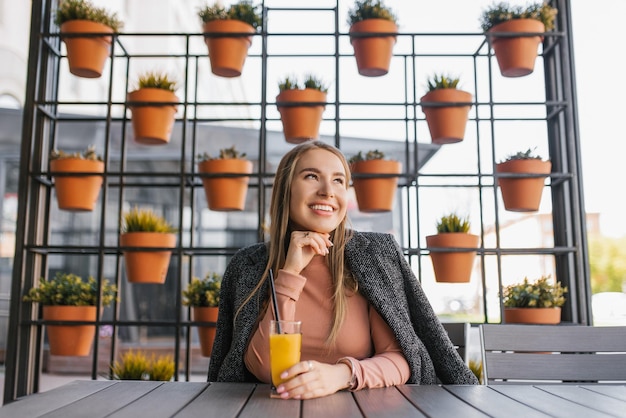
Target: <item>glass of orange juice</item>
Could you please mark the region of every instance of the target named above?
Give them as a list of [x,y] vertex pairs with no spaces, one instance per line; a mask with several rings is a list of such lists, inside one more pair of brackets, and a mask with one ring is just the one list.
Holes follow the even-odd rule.
[[302,338],[301,333],[301,321],[278,321],[272,320],[270,324],[269,344],[270,348],[271,393],[269,397],[278,398],[281,396],[275,390],[283,381],[280,376],[285,370],[291,367],[300,361],[301,347]]

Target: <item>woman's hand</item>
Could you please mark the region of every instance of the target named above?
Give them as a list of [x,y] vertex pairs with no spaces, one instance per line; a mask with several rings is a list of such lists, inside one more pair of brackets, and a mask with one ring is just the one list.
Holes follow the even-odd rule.
[[303,361],[293,366],[281,374],[281,379],[289,379],[277,387],[277,391],[283,399],[310,399],[329,395],[348,387],[351,375],[351,371],[349,366],[343,363],[333,364],[329,364],[312,361]]
[[286,257],[285,264],[282,269],[298,275],[309,263],[315,255],[325,256],[330,251],[327,249],[333,245],[329,238],[331,236],[327,233],[321,233],[310,231],[292,231],[290,242]]

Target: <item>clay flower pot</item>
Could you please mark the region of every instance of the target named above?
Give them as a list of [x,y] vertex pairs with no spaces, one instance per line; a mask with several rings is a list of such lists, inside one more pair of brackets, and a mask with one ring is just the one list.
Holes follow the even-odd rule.
[[237,158],[229,158],[225,159],[212,159],[199,162],[198,167],[200,173],[213,174],[217,176],[206,177],[202,177],[202,180],[209,209],[216,211],[232,211],[243,210],[245,206],[245,200],[248,188],[249,176],[252,172],[253,166],[251,161]]
[[[120,235],[120,247],[139,247],[135,249],[128,248],[123,250],[127,278],[130,283],[151,283],[162,284],[165,282],[171,256],[171,251],[164,248],[174,248],[176,244],[176,235],[173,233],[149,232],[127,232]],[[148,248],[161,248],[164,250],[151,250]]]
[[277,107],[281,117],[285,139],[288,143],[298,144],[310,140],[319,138],[319,129],[325,107],[327,93],[311,88],[303,89],[291,89],[282,91],[276,98]]
[[512,32],[545,33],[545,26],[541,21],[534,19],[514,19],[493,26],[487,33],[494,51],[502,77],[520,77],[533,73],[539,45],[543,40],[543,37],[538,35],[504,36],[498,36],[498,33]]
[[[216,333],[216,324],[211,325],[200,325],[197,327],[202,356],[207,357],[211,357],[212,348]],[[208,322],[217,323],[219,307],[193,307],[192,310],[193,320],[196,322]]]
[[374,18],[376,19],[366,19],[351,25],[349,32],[350,34],[350,41],[353,46],[359,74],[365,76],[371,77],[382,76],[388,73],[393,52],[393,48],[396,42],[396,38],[393,34],[398,32],[398,28],[396,24],[390,20]]
[[[359,210],[363,212],[380,212],[391,211],[393,207],[393,203],[397,192],[398,176],[402,170],[402,165],[399,161],[387,160],[366,160],[351,163],[351,169],[353,176],[352,181],[356,196]],[[381,174],[386,176],[376,178],[375,174]]]
[[246,33],[254,34],[256,32],[253,26],[241,21],[233,19],[227,19],[223,20],[215,20],[208,22],[203,25],[204,37],[208,50],[212,73],[222,77],[236,77],[240,76],[250,47],[252,42],[252,36],[245,36]]
[[60,27],[61,37],[66,46],[68,62],[71,73],[77,76],[87,78],[100,78],[107,59],[110,55],[112,36],[91,36],[87,37],[73,36],[62,36],[65,35],[73,35],[83,33],[105,33],[113,34],[113,29],[103,24],[87,20],[79,20],[66,21]]
[[[429,250],[431,250],[430,254],[436,279],[437,282],[450,283],[466,283],[470,281],[472,271],[476,254],[475,249],[479,246],[480,236],[462,232],[448,232],[429,236],[426,237],[426,243]],[[449,249],[452,248],[466,248],[469,250],[449,251],[432,251],[435,249]]]
[[[95,325],[47,325],[46,330],[48,337],[50,350],[50,354],[62,356],[85,356],[89,355],[95,334],[96,330]],[[43,307],[43,319],[49,321],[96,321],[96,306],[73,306],[47,305]]]
[[432,143],[439,144],[448,144],[462,141],[464,138],[469,113],[472,103],[472,95],[467,92],[453,88],[444,88],[430,91],[419,100],[428,125],[431,136]]
[[511,178],[499,177],[498,181],[501,191],[505,209],[509,211],[522,212],[530,212],[537,211],[539,207],[546,177],[550,174],[551,168],[551,162],[538,159],[515,159],[496,164],[496,173],[531,174],[535,176],[527,177]]
[[151,88],[142,88],[128,93],[127,98],[132,115],[131,120],[135,141],[141,144],[150,145],[158,145],[167,144],[170,140],[173,127],[175,121],[176,107],[179,101],[177,96],[171,91],[163,89],[149,87]]
[[561,321],[561,307],[543,308],[512,308],[504,307],[504,323],[531,324],[559,324]]
[[[57,175],[54,182],[59,209],[71,211],[92,211],[98,198],[103,181],[103,177],[99,175],[92,176],[86,175],[69,176],[63,175]],[[52,175],[64,173],[89,173],[102,174],[104,171],[104,162],[77,158],[62,158],[50,160],[50,170]]]

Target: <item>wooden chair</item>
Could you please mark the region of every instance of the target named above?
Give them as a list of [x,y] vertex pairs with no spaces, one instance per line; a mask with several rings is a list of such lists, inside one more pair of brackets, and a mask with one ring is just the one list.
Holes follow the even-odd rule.
[[450,339],[454,345],[462,359],[467,363],[467,353],[466,349],[468,344],[468,340],[470,325],[469,323],[442,323],[442,324],[447,332]]
[[484,380],[486,384],[513,383],[587,382],[618,383],[626,383],[626,327],[608,327],[547,325],[481,324],[479,330],[481,342]]

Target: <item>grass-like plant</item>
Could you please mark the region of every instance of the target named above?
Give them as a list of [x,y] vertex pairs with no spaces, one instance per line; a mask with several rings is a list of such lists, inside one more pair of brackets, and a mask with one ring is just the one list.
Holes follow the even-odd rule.
[[55,23],[59,26],[67,21],[76,20],[87,20],[106,25],[116,32],[122,29],[123,24],[116,13],[112,13],[105,9],[97,7],[87,0],[62,0],[57,9],[55,15]]
[[52,150],[50,154],[50,159],[52,160],[69,158],[82,159],[94,161],[103,161],[102,157],[95,152],[95,146],[91,145],[85,151],[81,152],[77,152],[69,153],[62,150]]
[[542,157],[534,152],[534,149],[530,148],[528,150],[524,151],[520,151],[516,153],[508,155],[505,159],[504,161],[519,160],[526,160],[533,159],[542,160]]
[[123,215],[124,222],[122,228],[122,233],[137,232],[147,232],[170,233],[176,232],[178,230],[173,227],[162,217],[150,210],[142,209],[136,207]]
[[177,88],[177,81],[175,80],[167,74],[162,72],[152,71],[148,71],[138,77],[138,88],[156,88],[166,90],[171,92],[175,92]]
[[362,161],[375,160],[385,159],[385,155],[382,151],[376,150],[371,150],[364,154],[360,151],[355,155],[350,158],[348,162],[351,164]]
[[186,289],[182,293],[184,306],[201,307],[217,307],[219,304],[219,297],[220,295],[222,276],[216,273],[207,273],[204,279],[193,278]]
[[[91,275],[86,282],[80,276],[70,273],[66,273],[58,272],[53,279],[47,281],[41,277],[39,284],[35,287],[31,288],[23,298],[26,302],[38,303],[49,306],[53,305],[64,306],[95,306],[99,295],[98,282]],[[110,284],[107,279],[103,279],[100,297],[101,306],[108,306],[116,299],[117,289],[115,285]]]
[[553,284],[549,276],[542,276],[534,282],[530,282],[528,278],[524,278],[523,282],[505,287],[502,294],[504,306],[514,308],[545,308],[560,307],[565,303],[565,299],[564,295],[567,291],[567,287],[562,286],[561,283],[555,280]]
[[428,92],[440,89],[456,89],[459,82],[460,82],[460,78],[456,77],[452,77],[441,74],[441,75],[435,74],[427,80]]
[[554,29],[554,23],[558,10],[545,2],[532,4],[527,6],[514,6],[504,2],[499,2],[493,4],[483,11],[480,20],[481,29],[486,32],[496,25],[508,21],[515,19],[533,19],[541,21],[544,24],[546,31]]
[[175,373],[175,364],[172,355],[158,356],[152,354],[150,359],[143,351],[136,351],[130,350],[123,354],[120,361],[115,361],[111,369],[113,378],[117,380],[141,380],[164,381],[170,381]]
[[216,20],[223,20],[230,19],[242,21],[250,25],[256,29],[262,26],[262,19],[258,4],[254,6],[250,0],[242,0],[237,3],[232,5],[227,9],[218,3],[211,5],[205,5],[198,10],[198,14],[204,24],[205,23]]
[[307,74],[304,79],[302,83],[298,81],[296,77],[288,76],[278,83],[279,91],[282,92],[288,90],[293,90],[309,88],[318,90],[324,93],[328,92],[328,86],[321,78],[316,76],[312,74]]
[[209,160],[224,159],[246,159],[246,153],[242,153],[238,151],[234,145],[232,147],[220,149],[218,156],[212,157],[209,153],[205,152],[198,154],[198,159],[200,162]]
[[348,23],[350,26],[363,20],[375,18],[388,20],[397,23],[397,17],[391,8],[385,6],[382,0],[357,0],[352,8],[348,11]]
[[439,221],[437,221],[436,227],[437,233],[468,233],[471,225],[467,216],[463,218],[454,213],[442,216]]

